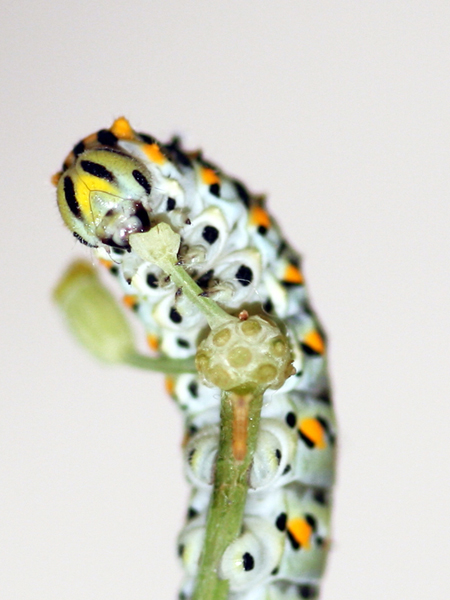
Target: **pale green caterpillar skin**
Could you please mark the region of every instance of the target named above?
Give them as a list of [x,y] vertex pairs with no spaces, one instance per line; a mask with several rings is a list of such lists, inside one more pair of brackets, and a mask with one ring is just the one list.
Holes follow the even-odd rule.
[[[227,549],[221,561],[219,577],[229,580],[231,600],[288,600],[317,597],[330,543],[330,506],[335,464],[336,428],[327,374],[325,338],[309,304],[299,263],[299,256],[284,239],[275,221],[267,214],[262,197],[251,195],[241,183],[223,174],[197,153],[183,153],[176,140],[165,146],[146,135],[135,133],[123,117],[110,128],[89,136],[77,144],[54,179],[58,187],[58,206],[66,224],[79,240],[93,248],[97,258],[122,282],[125,303],[137,313],[144,324],[151,351],[179,359],[193,356],[207,327],[206,319],[195,310],[158,267],[141,260],[131,249],[127,239],[132,233],[146,231],[160,222],[167,222],[182,238],[179,260],[204,291],[229,313],[237,314],[245,308],[250,314],[271,316],[284,325],[290,341],[296,373],[278,390],[265,392],[259,438],[250,476],[250,486],[241,536]],[[194,374],[167,378],[167,389],[180,406],[185,420],[184,462],[186,476],[192,487],[186,525],[180,535],[178,550],[186,574],[179,598],[189,600],[197,572],[214,472],[214,463],[218,445],[220,390],[203,385]]]

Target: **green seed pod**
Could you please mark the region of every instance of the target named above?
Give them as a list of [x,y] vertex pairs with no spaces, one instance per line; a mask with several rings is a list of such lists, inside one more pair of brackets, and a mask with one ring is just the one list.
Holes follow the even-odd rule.
[[95,270],[85,261],[77,261],[70,266],[54,291],[54,299],[62,311],[73,334],[83,346],[98,358],[109,363],[119,363],[124,361],[128,355],[134,351],[134,343],[131,329],[115,299],[100,281]]

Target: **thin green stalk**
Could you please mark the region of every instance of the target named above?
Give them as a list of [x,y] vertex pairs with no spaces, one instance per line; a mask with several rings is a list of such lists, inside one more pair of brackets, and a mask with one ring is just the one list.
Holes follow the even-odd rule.
[[[248,382],[242,383],[246,390],[222,391],[219,449],[216,461],[214,485],[207,517],[205,536],[194,593],[192,600],[227,600],[229,588],[228,581],[219,579],[218,572],[221,559],[227,548],[241,533],[248,486],[249,473],[257,443],[263,392],[276,378],[270,371],[277,368],[284,379],[290,376],[290,352],[286,343],[284,349],[287,353],[285,359],[276,367],[263,362],[258,383],[253,380],[255,365]],[[204,296],[202,290],[182,266],[177,264],[180,238],[167,224],[161,223],[144,233],[130,235],[130,244],[138,256],[157,265],[170,276],[171,280],[182,292],[205,316],[212,331],[217,333],[222,326],[226,326],[237,320],[222,309],[211,299]],[[212,381],[208,356],[203,356],[204,368],[201,372],[208,380]],[[270,381],[267,381],[267,366],[270,372]],[[197,368],[200,359],[197,355]]]
[[204,296],[204,291],[186,272],[182,266],[174,265],[170,267],[167,267],[166,271],[170,276],[173,283],[182,289],[184,295],[198,308],[203,312],[208,322],[211,327],[217,326],[221,323],[230,320],[230,315],[216,304],[211,298]]
[[217,575],[218,567],[224,551],[241,533],[244,511],[248,488],[248,474],[256,447],[262,402],[263,393],[247,394],[250,398],[247,425],[247,453],[242,461],[236,460],[233,453],[233,432],[234,414],[233,405],[238,395],[232,392],[222,392],[221,411],[220,439],[217,459],[213,492],[208,514],[205,538],[193,600],[225,600],[228,596],[228,581],[219,579]]
[[195,361],[193,357],[184,359],[175,359],[167,357],[150,357],[136,353],[130,353],[124,357],[123,362],[128,365],[152,371],[155,371],[166,374],[177,375],[185,373],[197,373],[195,365]]
[[177,264],[177,255],[180,244],[180,236],[173,231],[170,226],[165,223],[160,223],[147,232],[130,235],[130,244],[138,256],[145,260],[157,265],[170,276],[171,280],[182,292],[205,316],[211,328],[216,327],[230,319],[230,315],[209,298],[204,296],[204,292],[186,271],[183,267]]

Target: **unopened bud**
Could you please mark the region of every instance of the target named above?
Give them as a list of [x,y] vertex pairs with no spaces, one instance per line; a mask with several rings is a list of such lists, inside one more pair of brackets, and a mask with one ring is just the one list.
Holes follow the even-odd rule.
[[73,334],[84,347],[98,358],[104,361],[112,363],[122,362],[134,349],[133,336],[129,325],[117,302],[111,294],[101,283],[94,268],[84,261],[77,261],[71,265],[60,281],[54,292],[54,299],[62,311]]
[[205,384],[216,386],[223,390],[228,391],[240,388],[259,390],[280,388],[289,376],[295,372],[292,366],[292,359],[290,347],[287,339],[275,324],[259,316],[253,316],[243,321],[231,316],[228,322],[212,330],[206,339],[202,341],[198,348],[196,359],[196,366]]

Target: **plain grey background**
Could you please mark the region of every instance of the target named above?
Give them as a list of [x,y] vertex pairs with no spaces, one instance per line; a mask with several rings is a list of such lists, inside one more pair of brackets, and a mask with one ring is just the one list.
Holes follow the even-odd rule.
[[334,514],[334,543],[323,590],[323,600],[418,600],[447,597],[450,592],[449,557],[449,241],[450,5],[448,1],[192,1],[2,1],[0,22],[1,68],[1,237],[2,241],[0,475],[0,598],[7,600],[166,600],[175,598],[181,574],[175,555],[175,538],[184,518],[188,492],[181,470],[181,422],[175,406],[165,395],[162,377],[98,364],[71,340],[51,302],[51,290],[70,259],[89,255],[62,227],[49,178],[75,142],[125,113],[134,127],[166,140],[173,133],[181,133],[188,148],[203,147],[206,156],[246,182],[253,191],[268,192],[270,209],[304,257],[304,267],[313,301],[330,336],[331,365],[340,430],[340,462]]

